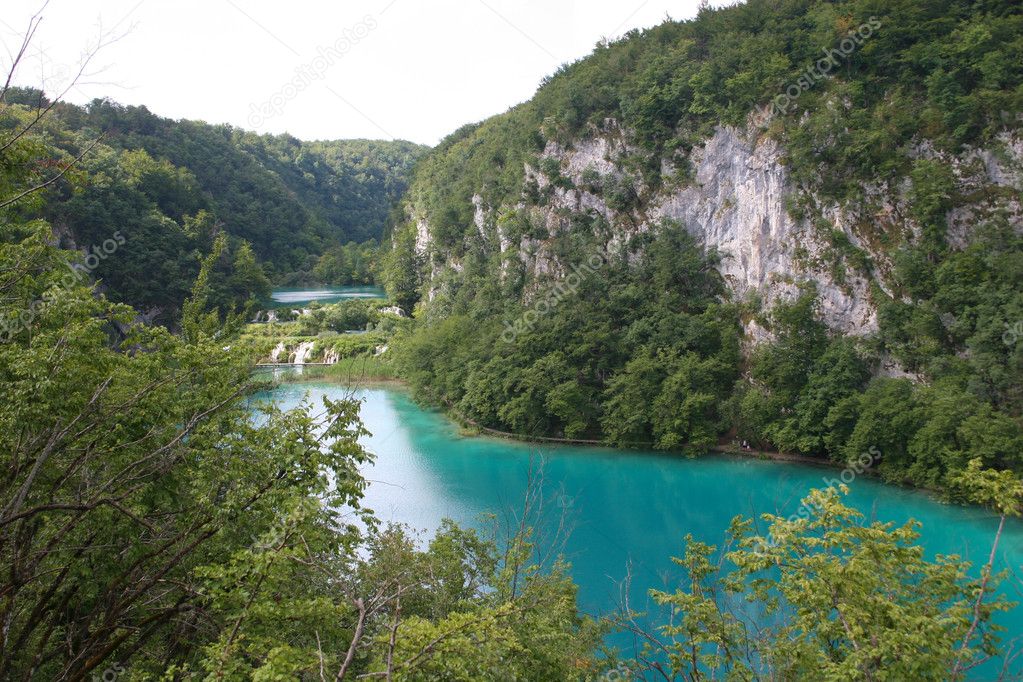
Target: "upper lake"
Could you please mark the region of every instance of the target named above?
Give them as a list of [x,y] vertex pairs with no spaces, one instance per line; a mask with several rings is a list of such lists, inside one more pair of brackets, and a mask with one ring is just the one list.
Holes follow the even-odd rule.
[[289,306],[302,306],[313,302],[332,303],[348,299],[361,298],[386,298],[386,293],[383,288],[375,286],[341,286],[337,287],[311,288],[277,288],[272,291],[271,298],[276,307]]
[[[543,460],[543,488],[550,507],[540,523],[539,536],[550,535],[563,510],[573,528],[563,549],[579,588],[579,608],[594,616],[611,611],[619,596],[618,584],[631,561],[633,607],[640,610],[648,606],[648,588],[673,589],[680,575],[670,558],[682,554],[685,534],[720,547],[730,520],[736,515],[755,516],[768,512],[787,516],[795,512],[807,491],[839,475],[836,469],[713,454],[691,459],[672,454],[591,447],[534,445],[497,439],[461,436],[457,428],[439,413],[418,407],[401,388],[356,389],[364,422],[371,434],[364,442],[376,459],[363,473],[369,481],[365,502],[383,522],[396,522],[432,532],[445,517],[478,528],[482,513],[502,514],[521,508],[531,468]],[[922,523],[921,540],[928,554],[961,554],[978,565],[987,560],[998,519],[983,509],[942,504],[928,494],[860,477],[851,483],[847,501],[869,518],[901,524],[912,518]],[[322,410],[322,396],[338,397],[348,390],[336,383],[283,383],[267,395],[284,408],[294,407],[304,399]],[[1017,571],[1023,562],[1023,524],[1011,518],[998,550],[998,567]],[[1023,634],[1023,606],[998,619],[1009,628],[1006,639]],[[1001,587],[1011,600],[1020,600],[1019,580],[1011,574]],[[611,641],[627,649],[632,639],[620,635]]]

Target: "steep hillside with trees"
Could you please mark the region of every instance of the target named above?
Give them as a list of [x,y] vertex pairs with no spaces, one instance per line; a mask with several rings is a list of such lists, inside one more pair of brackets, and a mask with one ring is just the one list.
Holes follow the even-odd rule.
[[1023,212],[1023,8],[1015,1],[752,0],[599,44],[589,57],[565,66],[545,81],[531,101],[450,135],[418,166],[384,271],[396,302],[418,311],[419,329],[397,347],[406,373],[422,399],[453,406],[482,425],[513,432],[695,449],[729,439],[845,462],[874,445],[883,453],[876,466],[888,478],[939,488],[976,456],[990,466],[1023,471],[1023,291]]

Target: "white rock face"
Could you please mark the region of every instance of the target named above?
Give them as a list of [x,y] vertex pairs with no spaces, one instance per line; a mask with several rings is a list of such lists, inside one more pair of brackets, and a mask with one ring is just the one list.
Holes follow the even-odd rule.
[[[876,331],[876,316],[868,300],[868,284],[863,278],[851,278],[846,288],[837,287],[827,272],[806,272],[803,264],[797,261],[796,248],[802,247],[812,259],[824,250],[807,227],[789,216],[785,207],[786,196],[792,193],[777,143],[770,139],[744,139],[735,128],[720,128],[703,148],[695,151],[691,158],[695,171],[695,184],[657,199],[649,212],[652,221],[666,218],[679,221],[709,247],[714,247],[724,256],[720,271],[740,298],[751,292],[759,292],[767,303],[796,292],[795,281],[812,280],[817,283],[824,317],[828,325],[854,335]],[[855,235],[847,233],[851,241],[856,242]]]
[[[868,281],[850,273],[844,286],[838,286],[826,271],[807,271],[804,262],[811,262],[825,250],[804,225],[787,215],[785,198],[795,190],[789,185],[778,144],[771,139],[759,139],[733,128],[723,127],[689,158],[695,173],[695,181],[680,189],[669,189],[647,198],[645,212],[635,220],[625,220],[609,208],[601,196],[586,191],[583,174],[596,172],[603,178],[619,178],[623,174],[617,161],[632,150],[602,136],[579,142],[567,150],[550,144],[543,155],[561,158],[561,173],[571,179],[577,190],[556,189],[546,222],[549,230],[555,232],[563,220],[558,209],[599,214],[609,221],[621,237],[651,229],[665,219],[678,221],[710,248],[715,248],[723,257],[720,270],[737,298],[756,292],[768,306],[779,298],[789,298],[797,294],[799,281],[816,281],[824,317],[829,326],[850,334],[867,334],[877,329],[876,315],[868,299]],[[539,270],[553,270],[542,252],[535,254],[531,265]],[[760,328],[747,330],[755,342],[768,337]],[[550,183],[534,170],[538,186],[545,187]],[[855,245],[858,241],[854,234],[846,234]]]
[[[595,137],[577,142],[567,157],[567,166],[564,170],[565,174],[574,177],[581,177],[585,171],[590,170],[595,172],[602,176],[618,174],[618,167],[613,161],[623,149],[617,148],[608,137]],[[545,155],[567,156],[556,144],[551,144],[545,151]]]
[[[890,293],[885,277],[890,269],[889,254],[874,250],[856,234],[855,225],[868,223],[884,229],[908,227],[907,180],[898,187],[872,186],[864,188],[868,201],[854,207],[821,205],[822,215],[856,247],[868,253],[875,265],[872,282],[849,266],[840,284],[826,264],[832,249],[807,221],[793,219],[786,209],[787,199],[797,195],[782,161],[783,149],[752,124],[745,130],[723,126],[688,158],[694,180],[680,187],[667,187],[653,194],[634,182],[643,207],[632,214],[618,214],[599,193],[587,191],[591,180],[616,181],[624,176],[624,158],[638,151],[625,145],[626,138],[612,121],[586,139],[577,140],[568,148],[549,142],[541,157],[558,159],[561,175],[569,179],[575,188],[556,187],[543,172],[527,164],[523,179],[552,194],[547,205],[490,207],[479,193],[473,196],[474,223],[488,248],[505,253],[514,247],[529,277],[565,276],[573,264],[557,262],[544,239],[523,238],[515,245],[504,235],[493,214],[513,209],[529,211],[532,223],[543,226],[552,237],[569,226],[570,215],[580,213],[603,217],[612,228],[612,242],[620,242],[636,232],[648,231],[666,219],[679,222],[709,248],[715,248],[723,257],[720,269],[736,299],[756,294],[766,306],[797,295],[801,281],[816,284],[824,320],[830,327],[845,334],[864,335],[877,331],[876,311],[869,294],[872,283]],[[1023,141],[1005,138],[998,153],[980,149],[949,160],[964,191],[995,184],[1014,189],[996,205],[960,209],[949,214],[949,240],[955,247],[966,243],[980,213],[1003,208],[1018,227],[1023,225],[1021,201],[1023,170]],[[429,225],[423,213],[414,209],[417,247],[425,253],[429,246]],[[449,260],[442,266],[430,265],[429,301],[436,291],[438,271],[460,271],[460,264]],[[752,323],[747,328],[747,341],[753,345],[771,338],[767,331]],[[662,160],[662,170],[671,175],[680,164]],[[924,157],[935,154],[923,145],[917,154]]]
[[484,242],[490,241],[488,234],[488,221],[489,211],[486,209],[483,198],[478,194],[474,194],[471,199],[474,209],[474,223],[477,230]]
[[[1016,139],[1004,132],[998,138],[999,149],[997,153],[988,149],[969,149],[957,156],[938,152],[929,144],[920,145],[916,151],[918,157],[938,160],[951,166],[961,193],[987,197],[973,204],[952,210],[947,216],[947,229],[946,238],[952,247],[963,248],[968,242],[973,229],[979,221],[996,211],[1004,211],[1011,223],[1019,230],[1023,229],[1023,138]],[[1010,191],[997,194],[985,191],[993,186]]]
[[722,272],[735,290],[740,293],[765,286],[772,275],[790,274],[794,270],[789,252],[796,242],[797,227],[785,212],[783,203],[786,190],[784,170],[777,164],[776,145],[770,141],[755,146],[741,140],[733,130],[723,128],[708,142],[705,148],[694,154],[696,164],[696,185],[663,197],[652,206],[651,215],[652,220],[667,218],[678,221],[703,239],[706,245],[716,247],[723,256]]

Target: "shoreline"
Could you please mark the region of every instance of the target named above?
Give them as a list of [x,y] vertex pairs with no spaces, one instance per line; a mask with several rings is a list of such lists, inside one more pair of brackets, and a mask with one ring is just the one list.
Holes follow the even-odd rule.
[[[689,456],[684,449],[656,449],[653,443],[641,443],[619,446],[593,439],[573,439],[539,436],[531,436],[502,431],[480,425],[458,413],[452,408],[448,410],[440,410],[448,420],[464,429],[474,429],[480,435],[519,442],[532,443],[546,443],[554,445],[574,445],[617,449],[625,451],[640,450],[662,453],[669,455],[678,455]],[[841,469],[846,468],[838,462],[828,459],[796,454],[752,449],[744,451],[741,447],[718,443],[719,444],[695,448],[703,452],[735,456],[743,458],[803,464]]]
[[[348,380],[333,373],[318,371],[308,373],[304,372],[295,373],[285,379],[270,378],[271,380],[280,383],[301,383],[319,381],[337,384],[343,386],[357,388],[365,386],[398,386],[405,387],[406,385],[401,379],[376,375],[362,376],[354,380]],[[254,370],[291,369],[299,367],[309,367],[318,369],[337,366],[337,363],[271,364],[262,364],[258,363],[254,365]]]
[[[426,406],[439,412],[449,421],[463,430],[475,430],[477,434],[466,434],[491,437],[525,443],[546,443],[554,445],[572,445],[620,449],[624,451],[635,450],[648,450],[671,455],[686,455],[683,449],[658,450],[650,443],[640,443],[624,446],[616,446],[599,440],[587,439],[572,439],[543,436],[533,436],[502,431],[481,425],[459,413],[451,405],[445,407]],[[803,464],[842,470],[848,466],[830,459],[797,454],[755,449],[743,450],[737,446],[719,443],[715,445],[701,446],[700,450],[705,452],[759,460]],[[306,376],[296,375],[295,382],[322,380],[353,387],[368,386],[399,387],[408,391],[408,384],[399,378],[366,378],[350,383],[334,376]],[[937,491],[898,483],[886,482],[890,484],[933,492]],[[866,470],[867,475],[878,477],[877,472]],[[285,367],[296,365],[279,365]]]
[[[563,439],[539,436],[528,436],[506,432],[479,425],[455,412],[453,408],[449,411],[435,408],[461,429],[474,429],[477,433],[469,437],[488,437],[519,442],[547,443],[554,445],[577,445],[587,447],[609,448],[625,452],[633,451],[660,454],[667,456],[698,457],[701,455],[690,455],[680,449],[657,449],[651,444],[637,444],[633,446],[618,446],[594,440],[574,439]],[[828,458],[764,450],[743,450],[739,447],[721,443],[710,446],[702,446],[698,449],[705,454],[711,454],[763,461],[806,465],[826,469],[844,471],[850,468],[850,464],[832,460]],[[866,476],[883,484],[909,490],[923,492],[936,497],[938,501],[944,502],[942,489],[915,485],[903,482],[885,480],[876,469],[864,469],[855,476]],[[404,387],[404,382],[398,381]]]
[[[493,438],[523,443],[546,443],[552,445],[573,445],[587,447],[615,449],[626,453],[643,451],[670,456],[696,457],[700,455],[690,455],[680,449],[662,450],[654,448],[652,444],[636,444],[632,446],[616,446],[598,440],[582,439],[570,439],[540,436],[531,436],[501,431],[480,425],[458,413],[452,406],[437,406],[429,405],[422,408],[436,411],[462,432],[465,437]],[[704,453],[747,459],[814,466],[819,468],[843,471],[849,468],[849,464],[835,461],[827,458],[765,450],[743,450],[739,447],[721,443],[699,448]],[[406,382],[399,378],[364,378],[356,382],[349,382],[334,376],[307,376],[297,375],[288,381],[292,383],[320,381],[356,388],[367,387],[399,388],[407,392],[409,388]],[[908,490],[924,492],[936,497],[937,501],[944,502],[941,489],[919,486],[897,481],[889,481],[882,478],[879,472],[873,469],[865,469],[856,476],[866,476],[883,484]]]
[[[657,450],[668,453],[685,453],[683,449],[660,450],[651,443],[637,443],[618,446],[598,440],[588,439],[575,439],[540,436],[532,436],[502,431],[481,425],[458,412],[452,405],[448,404],[448,411],[457,418],[452,420],[468,426],[491,436],[525,442],[542,442],[554,444],[608,447],[625,450],[638,449]],[[696,449],[727,454],[734,454],[747,457],[812,464],[817,463],[832,463],[832,461],[799,454],[750,449],[746,450],[732,445],[719,443],[714,445],[700,446]]]

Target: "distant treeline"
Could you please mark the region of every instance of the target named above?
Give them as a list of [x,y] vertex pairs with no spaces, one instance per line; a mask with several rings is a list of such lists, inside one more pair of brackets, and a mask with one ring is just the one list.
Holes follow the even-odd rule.
[[[303,142],[289,135],[260,135],[228,126],[157,117],[144,107],[124,106],[103,99],[84,106],[62,103],[33,130],[31,150],[18,162],[40,178],[55,174],[92,145],[81,161],[32,205],[22,209],[24,217],[44,217],[54,226],[66,246],[89,249],[120,229],[127,241],[116,254],[103,260],[93,272],[114,300],[126,302],[165,322],[175,316],[198,271],[200,254],[208,253],[214,235],[223,232],[230,241],[215,276],[214,289],[224,305],[265,296],[271,282],[365,283],[372,280],[375,247],[394,203],[404,192],[411,167],[426,147],[402,141],[355,140]],[[38,90],[11,88],[6,95],[8,117],[0,125],[11,130],[47,101]]]

